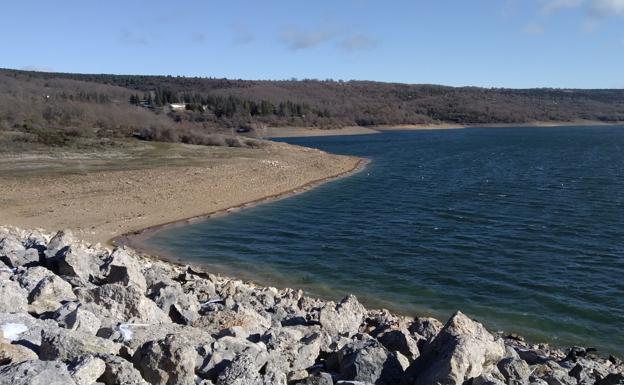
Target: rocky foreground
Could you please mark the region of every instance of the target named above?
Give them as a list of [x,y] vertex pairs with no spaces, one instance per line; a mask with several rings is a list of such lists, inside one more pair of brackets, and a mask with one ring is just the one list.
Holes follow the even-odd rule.
[[618,359],[597,357],[588,349],[576,347],[564,352],[544,345],[529,345],[516,336],[492,335],[479,323],[458,312],[445,324],[431,318],[413,318],[394,315],[385,310],[367,310],[351,295],[337,303],[306,297],[301,291],[263,287],[208,273],[196,267],[182,267],[163,261],[138,256],[129,249],[119,248],[112,250],[79,242],[68,231],[55,234],[0,227],[0,384],[21,385],[155,384],[166,385],[218,384],[267,385],[397,384],[416,385],[443,384],[541,384],[556,385],[579,384],[624,384],[624,366]]

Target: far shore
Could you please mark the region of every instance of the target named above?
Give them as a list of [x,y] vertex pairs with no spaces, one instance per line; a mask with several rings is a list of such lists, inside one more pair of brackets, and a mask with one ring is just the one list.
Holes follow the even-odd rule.
[[524,123],[502,123],[482,124],[466,125],[446,123],[430,124],[413,124],[391,125],[361,126],[348,126],[336,128],[300,127],[271,127],[267,128],[264,136],[268,138],[307,137],[323,136],[358,135],[365,135],[376,134],[388,131],[410,131],[433,130],[463,129],[468,128],[496,128],[549,127],[584,126],[619,126],[624,125],[624,122],[610,123],[598,121],[580,120],[578,121],[560,121],[555,122],[547,121],[539,121]]

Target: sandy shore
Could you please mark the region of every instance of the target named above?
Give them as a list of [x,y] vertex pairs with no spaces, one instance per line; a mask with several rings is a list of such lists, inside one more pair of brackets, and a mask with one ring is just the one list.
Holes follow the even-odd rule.
[[164,144],[140,144],[144,147],[140,152],[134,149],[111,153],[101,152],[96,155],[87,153],[39,154],[3,154],[0,161],[0,222],[26,228],[69,228],[86,241],[107,243],[120,235],[163,224],[208,214],[302,189],[312,184],[347,173],[357,168],[360,158],[328,154],[322,151],[278,143],[271,143],[261,149],[242,149]]
[[327,136],[352,135],[361,135],[374,134],[386,131],[437,130],[458,129],[475,127],[490,128],[539,127],[591,126],[599,126],[622,125],[622,123],[608,123],[596,121],[590,121],[580,120],[571,122],[546,122],[538,121],[526,123],[499,124],[482,124],[466,125],[446,123],[432,124],[409,124],[385,126],[371,126],[367,127],[357,126],[350,126],[332,129],[323,129],[312,127],[273,127],[267,128],[265,136],[269,138],[284,137],[304,137]]

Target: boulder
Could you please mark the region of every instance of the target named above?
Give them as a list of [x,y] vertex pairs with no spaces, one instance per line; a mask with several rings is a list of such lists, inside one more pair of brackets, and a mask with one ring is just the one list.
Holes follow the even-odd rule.
[[171,322],[168,316],[152,301],[143,295],[143,291],[135,286],[132,285],[126,286],[119,284],[107,284],[91,289],[77,290],[76,293],[84,309],[98,315],[102,321],[102,326],[114,326],[119,323],[123,323],[134,322],[152,324],[167,323]]
[[249,335],[254,334],[263,334],[271,325],[271,321],[263,317],[256,312],[247,308],[236,305],[233,309],[226,309],[219,311],[211,312],[206,315],[199,318],[192,323],[192,326],[197,327],[216,335],[227,329],[234,327],[239,327],[246,331]]
[[458,310],[426,349],[410,368],[410,372],[416,376],[415,385],[461,385],[465,381],[479,376],[491,370],[497,362],[501,360],[505,352],[503,341],[495,338],[479,323],[470,319]]
[[22,268],[17,270],[16,275],[16,279],[20,286],[26,290],[30,294],[34,288],[38,285],[41,280],[46,277],[55,276],[55,274],[51,271],[45,267],[41,266],[34,266],[36,267]]
[[157,385],[195,385],[195,368],[197,364],[198,354],[192,345],[185,339],[175,335],[169,335],[163,340],[146,342],[133,356],[133,364],[138,368],[142,375],[150,384]]
[[174,323],[189,325],[199,317],[200,304],[194,295],[185,293],[180,283],[173,281],[168,283],[161,281],[150,287],[150,297],[171,319]]
[[249,355],[253,356],[256,363],[261,367],[267,362],[268,356],[267,349],[264,343],[254,343],[245,339],[227,336],[219,339],[214,342],[210,348],[210,358],[203,363],[198,371],[203,378],[213,379],[238,355],[244,352]]
[[107,253],[103,250],[99,250],[91,249],[80,243],[75,239],[70,231],[60,231],[52,238],[48,244],[47,249],[44,253],[46,265],[50,269],[70,281],[76,286],[84,286],[88,283],[102,278],[100,267],[103,264],[102,259],[102,255]]
[[57,309],[52,318],[56,320],[60,327],[87,333],[87,334],[96,335],[101,325],[100,319],[93,313],[82,308],[80,304],[74,302],[70,302]]
[[38,250],[24,247],[20,241],[12,237],[8,237],[0,240],[0,261],[10,267],[15,268],[23,266],[25,267],[38,265],[40,262],[40,256]]
[[65,364],[58,361],[46,361],[32,360],[0,367],[0,385],[76,385]]
[[162,324],[157,327],[127,325],[132,334],[131,338],[123,342],[126,350],[132,355],[147,342],[157,340],[162,340],[172,334],[187,340],[189,345],[197,349],[207,345],[209,346],[215,341],[211,334],[201,329],[188,326],[172,323],[168,324]]
[[[272,371],[285,373],[289,380],[293,380],[296,372],[304,371],[314,365],[320,353],[321,337],[320,333],[310,333],[303,327],[278,327],[280,328],[270,330],[261,338],[265,344],[269,353],[267,367],[266,371]],[[307,377],[307,373],[302,377],[303,378]]]
[[45,360],[73,360],[86,355],[111,354],[118,354],[121,346],[114,342],[85,333],[58,328],[54,331],[42,330],[41,343],[39,354],[40,359]]
[[28,298],[30,305],[30,311],[37,314],[42,314],[46,312],[54,311],[60,307],[63,302],[77,300],[76,296],[73,292],[71,285],[56,275],[51,275],[43,278],[30,293]]
[[497,367],[508,383],[514,385],[518,385],[528,383],[531,371],[526,361],[522,360],[518,358],[505,358],[497,363]]
[[213,282],[207,279],[200,278],[190,281],[188,281],[182,285],[186,292],[194,294],[199,302],[204,303],[216,297],[216,293],[215,286]]
[[418,358],[420,354],[417,342],[412,336],[407,329],[401,328],[402,329],[388,330],[377,336],[377,340],[387,349],[391,351],[397,351],[411,360]]
[[118,248],[114,250],[106,261],[102,268],[105,273],[107,283],[119,283],[125,285],[133,285],[145,292],[147,288],[146,280],[141,271],[141,265],[137,259],[133,257],[124,248]]
[[90,385],[95,383],[104,372],[106,367],[105,363],[102,359],[91,356],[86,356],[80,358],[77,362],[70,367],[70,373],[77,385]]
[[23,245],[28,249],[32,248],[37,250],[42,254],[47,248],[47,244],[49,243],[50,237],[46,234],[39,230],[32,230],[23,242]]
[[0,330],[4,330],[6,328],[17,329],[18,333],[11,338],[14,341],[27,346],[35,348],[41,344],[41,336],[43,330],[51,331],[62,330],[55,321],[48,319],[42,320],[34,317],[27,313],[0,313]]
[[341,335],[350,336],[356,334],[365,317],[365,308],[360,304],[355,296],[349,295],[342,300],[339,304],[335,305],[330,301],[320,310],[319,317],[319,322],[324,329],[331,335]]
[[233,359],[218,376],[216,385],[263,385],[262,377],[260,373],[260,368],[255,360],[255,356],[252,354],[240,354]]
[[0,312],[9,313],[17,313],[26,312],[28,309],[28,293],[16,282],[12,281],[2,280],[0,283]]
[[413,322],[409,325],[408,330],[412,333],[418,334],[428,341],[432,341],[438,334],[444,326],[440,321],[434,318],[428,317],[419,317]]
[[9,364],[13,363],[17,363],[30,360],[35,360],[39,358],[36,353],[30,349],[21,345],[11,344],[0,340],[0,366]]
[[338,362],[340,375],[343,380],[356,381],[379,385],[392,385],[400,383],[403,375],[403,369],[400,362],[394,354],[390,352],[380,343],[373,339],[366,339],[359,341],[355,341],[343,347],[338,353]]
[[112,355],[98,355],[98,358],[102,359],[105,364],[105,368],[104,372],[99,379],[101,381],[106,385],[148,385],[141,375],[141,373],[128,361],[120,357]]
[[71,246],[67,249],[65,249],[57,255],[52,266],[56,265],[56,272],[61,276],[70,281],[75,286],[85,286],[90,282],[94,282],[100,280],[102,276],[101,269],[102,262],[93,250],[88,249],[82,246]]

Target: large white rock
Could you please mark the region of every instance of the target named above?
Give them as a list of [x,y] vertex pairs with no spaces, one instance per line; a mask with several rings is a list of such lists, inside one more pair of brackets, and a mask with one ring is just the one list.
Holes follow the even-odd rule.
[[141,265],[137,259],[132,256],[123,248],[119,248],[113,251],[102,267],[106,276],[106,282],[111,283],[119,283],[125,285],[134,285],[145,292],[147,288],[146,280],[141,271]]
[[320,311],[319,317],[319,321],[322,327],[332,336],[341,335],[350,336],[357,333],[361,324],[363,323],[366,312],[366,309],[360,304],[355,296],[349,295],[336,305],[329,301]]
[[124,286],[120,284],[107,284],[95,288],[76,291],[80,301],[83,305],[83,308],[101,317],[103,326],[113,326],[119,323],[126,323],[131,322],[152,324],[167,323],[171,322],[170,318],[152,301],[144,295],[142,290],[132,285],[128,286]]
[[487,331],[483,325],[467,317],[462,313],[458,311],[446,324],[437,336],[424,351],[419,359],[415,362],[414,369],[416,373],[415,385],[461,385],[467,380],[475,378],[492,370],[498,361],[502,359],[505,353],[503,341],[495,338]]

